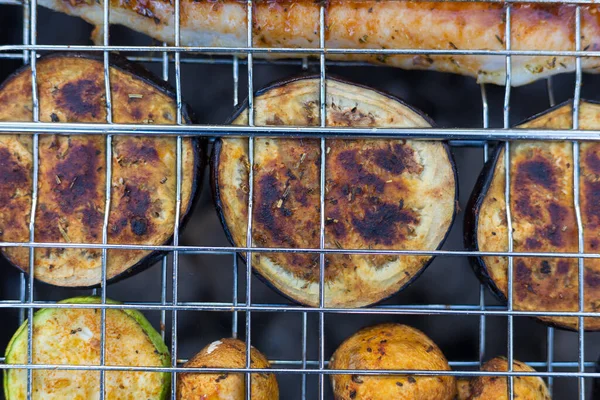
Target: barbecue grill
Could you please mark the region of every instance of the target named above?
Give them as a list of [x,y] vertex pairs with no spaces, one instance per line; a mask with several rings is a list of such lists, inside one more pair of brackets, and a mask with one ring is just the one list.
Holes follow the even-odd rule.
[[[32,264],[35,247],[102,248],[102,286],[90,291],[55,288],[35,282],[35,271],[28,275],[3,267],[0,297],[1,349],[25,318],[31,320],[36,309],[74,307],[57,303],[61,298],[93,294],[100,296],[102,314],[101,347],[105,341],[105,321],[107,309],[135,308],[145,313],[171,348],[170,368],[106,366],[103,346],[100,366],[32,364],[32,324],[28,330],[28,362],[24,365],[9,365],[0,357],[0,369],[25,368],[28,372],[28,398],[32,398],[32,370],[50,368],[99,371],[101,397],[105,396],[104,372],[120,369],[166,371],[174,375],[185,371],[181,365],[204,345],[225,336],[239,337],[247,342],[246,355],[250,355],[250,343],[261,349],[271,361],[272,370],[250,369],[249,357],[244,369],[198,369],[203,372],[272,372],[277,375],[283,399],[333,399],[329,381],[330,374],[391,375],[395,374],[477,376],[482,362],[497,355],[526,362],[545,379],[555,399],[592,399],[592,380],[600,378],[594,364],[600,351],[599,333],[585,333],[581,322],[584,317],[600,317],[599,313],[583,311],[584,260],[600,256],[584,252],[579,195],[579,163],[574,161],[575,209],[578,216],[579,251],[569,256],[579,258],[579,312],[562,313],[580,319],[578,332],[565,332],[533,322],[529,317],[560,315],[555,312],[530,312],[513,310],[512,275],[514,252],[509,228],[509,251],[493,254],[509,258],[508,306],[498,303],[468,268],[467,258],[482,253],[465,250],[462,241],[462,215],[455,221],[451,235],[441,250],[361,250],[367,254],[436,255],[435,261],[414,285],[382,303],[366,308],[330,308],[324,302],[325,254],[353,252],[324,248],[325,213],[320,211],[320,249],[277,249],[252,246],[250,219],[245,247],[231,247],[224,238],[211,204],[208,184],[185,234],[179,233],[179,221],[173,227],[173,243],[162,246],[107,244],[108,216],[103,222],[102,243],[38,243],[33,228],[28,243],[0,243],[1,247],[28,247]],[[506,87],[478,85],[470,78],[427,72],[397,70],[354,62],[326,60],[324,6],[320,13],[320,49],[278,49],[283,59],[264,61],[259,56],[271,49],[252,47],[252,0],[248,1],[248,46],[236,48],[181,47],[177,23],[173,47],[124,29],[108,25],[109,6],[104,2],[104,33],[102,46],[87,46],[90,28],[84,22],[37,7],[37,1],[0,0],[0,78],[21,64],[31,64],[32,80],[36,81],[36,61],[40,55],[54,51],[90,51],[104,56],[106,88],[110,88],[108,53],[118,51],[132,61],[142,63],[175,86],[178,106],[177,125],[129,125],[112,123],[111,96],[105,97],[108,119],[105,124],[40,123],[38,97],[33,84],[33,123],[0,122],[0,132],[32,134],[36,155],[40,136],[50,134],[106,135],[108,150],[115,135],[156,135],[177,137],[177,204],[181,202],[181,154],[183,137],[247,137],[250,143],[249,164],[253,165],[253,144],[256,137],[319,138],[321,145],[320,205],[324,211],[325,153],[327,138],[399,138],[448,140],[457,159],[462,209],[491,146],[500,141],[507,151],[515,139],[573,141],[573,158],[578,159],[579,141],[598,140],[600,132],[578,129],[579,100],[597,98],[598,77],[581,73],[581,34],[575,34],[575,51],[545,52],[551,55],[576,57],[576,72],[517,88],[511,88],[511,59],[528,53],[512,51],[509,38],[503,51],[436,50],[444,54],[493,54],[506,59]],[[448,356],[453,371],[343,371],[328,369],[328,359],[343,339],[363,326],[380,321],[408,322],[429,334]],[[325,127],[326,78],[335,74],[394,93],[431,114],[439,127],[422,129],[350,128]],[[320,126],[296,128],[253,126],[253,93],[275,78],[308,72],[316,72],[320,80]],[[286,252],[311,252],[320,256],[320,307],[295,305],[268,289],[252,275],[251,262],[241,262],[240,255],[251,261],[250,253]],[[106,285],[106,254],[109,249],[165,250],[169,255],[146,272],[113,285]],[[573,101],[573,129],[513,129],[514,123],[570,97]],[[223,123],[244,96],[248,96],[249,126],[229,126]],[[431,54],[433,49],[397,49],[375,50],[345,49],[352,53]],[[182,97],[189,101],[198,114],[199,125],[182,125]],[[512,399],[515,378],[528,374],[510,369],[506,372],[490,372],[486,375],[509,376],[508,395]],[[590,2],[585,0],[568,0],[576,6],[575,31],[581,31],[580,9]],[[511,0],[506,3],[506,38],[511,37]],[[110,209],[111,184],[106,184],[106,210]],[[38,178],[39,161],[34,157],[34,183]],[[107,293],[124,304],[107,304]],[[175,21],[180,19],[179,1],[175,1]],[[506,168],[506,199],[511,178]],[[176,397],[176,385],[171,385],[171,399]],[[108,161],[106,175],[110,177],[112,164]],[[550,256],[533,252],[526,257]],[[246,398],[250,398],[250,385],[246,385]],[[34,227],[35,207],[29,226]],[[33,197],[37,197],[37,185],[33,185]]]

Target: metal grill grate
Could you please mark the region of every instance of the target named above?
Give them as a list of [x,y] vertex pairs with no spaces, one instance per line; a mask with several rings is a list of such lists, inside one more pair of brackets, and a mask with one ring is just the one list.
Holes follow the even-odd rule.
[[[180,2],[175,0],[175,29],[174,46],[110,46],[108,19],[110,11],[108,2],[104,2],[104,33],[102,46],[41,45],[37,44],[37,0],[0,0],[0,6],[18,5],[23,7],[23,45],[0,45],[0,59],[20,60],[31,65],[34,121],[30,123],[0,122],[0,132],[21,132],[33,135],[33,154],[37,156],[39,135],[59,133],[105,135],[107,140],[107,176],[105,194],[106,203],[102,231],[102,244],[78,243],[36,243],[34,227],[38,184],[33,185],[29,243],[1,242],[2,247],[28,247],[32,267],[35,248],[89,248],[102,249],[102,286],[95,293],[101,297],[101,305],[77,305],[79,308],[101,308],[101,364],[96,366],[56,365],[32,365],[32,323],[28,331],[28,361],[26,365],[8,365],[0,358],[0,369],[28,369],[28,398],[32,397],[32,369],[100,370],[100,395],[105,396],[105,371],[126,370],[171,372],[174,379],[178,372],[244,372],[273,372],[277,374],[297,374],[302,376],[301,399],[314,398],[307,390],[307,376],[318,375],[318,399],[326,398],[326,377],[331,374],[387,375],[396,374],[472,376],[509,376],[508,395],[513,399],[513,377],[534,375],[547,378],[551,392],[554,378],[575,378],[578,382],[578,399],[583,400],[587,397],[585,381],[600,375],[591,371],[595,362],[584,359],[585,339],[582,322],[584,317],[600,317],[600,313],[583,311],[583,260],[600,258],[600,254],[583,253],[583,230],[579,200],[579,140],[599,140],[600,131],[580,130],[578,120],[582,78],[581,57],[600,56],[600,51],[581,51],[581,5],[594,3],[590,0],[571,0],[564,3],[577,4],[575,23],[575,51],[527,51],[511,49],[511,1],[488,1],[506,4],[505,50],[365,49],[327,49],[325,39],[325,8],[321,5],[319,17],[319,48],[253,48],[252,29],[253,1],[247,1],[247,47],[183,47],[180,43]],[[401,138],[449,140],[452,145],[482,148],[484,161],[488,156],[488,141],[506,141],[504,162],[509,165],[510,141],[517,139],[573,141],[575,207],[578,231],[578,253],[513,252],[510,205],[510,168],[506,168],[505,198],[507,206],[509,248],[507,252],[476,252],[461,250],[405,250],[325,249],[325,138],[347,138],[351,137]],[[188,136],[241,136],[249,139],[249,164],[254,165],[254,137],[283,135],[319,138],[321,146],[320,199],[320,249],[300,249],[251,247],[252,218],[248,222],[245,247],[190,246],[180,244],[179,224],[182,172],[182,138]],[[328,66],[362,66],[362,63],[328,61],[325,54],[351,54],[395,54],[494,55],[506,57],[506,73],[502,129],[489,127],[490,112],[485,85],[481,85],[482,127],[475,129],[402,129],[340,128],[326,127],[326,74]],[[380,305],[368,308],[345,309],[324,307],[324,280],[325,254],[429,255],[443,257],[490,256],[509,256],[508,306],[486,305],[484,285],[480,285],[479,302],[475,304]],[[326,316],[340,313],[365,314],[476,316],[479,320],[479,359],[472,361],[450,361],[454,371],[328,370],[325,349]],[[111,143],[114,135],[168,135],[177,137],[177,214],[173,231],[173,244],[161,246],[108,244],[107,233],[111,196]],[[36,69],[38,51],[90,51],[103,53],[107,119],[106,124],[40,123]],[[287,55],[316,56],[320,79],[320,126],[299,128],[254,126],[254,66],[266,63],[253,57],[267,52]],[[514,129],[510,127],[511,81],[511,58],[515,56],[568,56],[576,58],[575,88],[573,95],[573,129],[552,130],[534,129]],[[172,126],[113,124],[108,67],[109,50],[132,53],[131,61],[161,63],[163,79],[168,80],[170,67],[174,67],[177,102],[177,124]],[[240,86],[240,65],[247,65],[249,126],[199,125],[182,125],[182,64],[217,64],[231,67],[233,78],[233,104],[237,106]],[[238,312],[245,313],[246,367],[239,369],[182,369],[181,364],[187,360],[178,357],[178,313],[186,311],[232,312],[232,337],[238,337]],[[105,366],[105,310],[127,308],[160,312],[160,332],[166,338],[168,324],[167,313],[171,312],[171,368]],[[513,310],[513,260],[514,256],[568,258],[578,258],[579,312],[537,312]],[[252,300],[251,253],[300,252],[319,254],[320,276],[319,307],[257,303]],[[162,261],[160,302],[106,303],[106,258],[108,249],[166,250],[172,256]],[[554,328],[547,328],[547,359],[542,362],[527,362],[539,372],[518,372],[512,370],[515,331],[514,316],[575,316],[579,319],[577,361],[556,361],[554,357]],[[250,348],[252,333],[252,312],[293,312],[302,315],[302,358],[293,360],[272,360],[273,369],[250,369]],[[179,260],[181,254],[208,254],[233,255],[232,302],[179,302]],[[470,369],[481,365],[486,349],[486,320],[490,317],[505,317],[507,321],[507,353],[509,372],[481,372]],[[19,310],[21,323],[26,316],[30,321],[36,308],[70,308],[74,306],[36,300],[34,290],[34,268],[28,276],[20,275],[20,300],[1,299],[0,307]],[[312,361],[307,355],[308,318],[311,313],[318,314],[318,358]],[[237,254],[246,253],[245,301],[238,300],[238,275]],[[316,61],[279,59],[268,63],[277,65],[295,65],[305,68]],[[253,171],[250,167],[248,215],[252,215]],[[39,159],[34,155],[33,182],[38,180]],[[548,80],[549,104],[555,105],[552,81]],[[169,281],[172,287],[171,302],[167,293]],[[246,397],[250,398],[251,385],[246,385]],[[171,396],[176,398],[176,385],[172,385]],[[173,273],[169,277],[169,260]],[[208,53],[220,56],[207,58]],[[544,0],[529,3],[549,3]]]

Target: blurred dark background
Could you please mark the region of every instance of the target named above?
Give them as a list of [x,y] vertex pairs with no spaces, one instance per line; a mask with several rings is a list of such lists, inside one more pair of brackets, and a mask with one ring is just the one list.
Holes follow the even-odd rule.
[[[473,79],[453,75],[375,67],[332,67],[327,72],[394,94],[426,113],[441,127],[479,127],[483,123],[480,88]],[[387,321],[406,323],[421,329],[439,345],[450,361],[478,361],[479,316],[408,316],[328,314],[325,319],[325,354],[328,359],[344,338],[366,325]],[[384,304],[479,304],[479,283],[465,258],[439,256],[418,280],[408,288],[390,299]],[[233,90],[232,67],[217,60],[213,63],[182,64],[183,98],[192,106],[200,123],[223,123],[233,111]],[[179,274],[179,301],[232,302],[233,255],[182,255]],[[252,343],[272,360],[301,360],[302,313],[257,312],[252,314]],[[180,358],[188,358],[212,341],[232,335],[232,313],[187,311],[179,313],[178,338]],[[38,44],[89,44],[91,27],[83,21],[40,8],[38,12]],[[183,237],[182,245],[229,246],[214,210],[209,185],[205,184],[201,198]],[[144,272],[107,288],[108,296],[121,301],[159,301],[161,293],[161,268],[158,264]],[[515,317],[514,357],[523,361],[544,361],[546,357],[546,327],[528,318]],[[546,81],[511,90],[511,123],[516,123],[549,107]],[[453,152],[458,167],[460,186],[460,209],[464,209],[476,178],[483,164],[482,148],[453,147]],[[22,7],[0,5],[0,45],[21,44],[23,39]],[[506,353],[506,318],[487,317],[485,359]],[[302,73],[301,65],[288,66],[261,64],[254,67],[254,87],[258,89],[275,80]],[[19,271],[0,260],[0,300],[19,300]],[[556,330],[554,347],[556,361],[577,361],[577,333]],[[18,326],[18,311],[0,307],[0,352],[4,351],[8,341]],[[92,292],[52,287],[38,282],[35,287],[35,300],[54,301]],[[291,304],[288,300],[266,287],[260,280],[252,278],[252,303]],[[488,86],[491,127],[502,127],[503,88]],[[282,399],[300,399],[301,379],[299,375],[285,374],[278,376]],[[111,29],[111,44],[151,44],[152,40],[121,27]],[[577,381],[572,378],[554,379],[554,399],[573,399],[577,394]],[[318,360],[318,316],[311,313],[308,317],[308,360]],[[553,79],[557,103],[570,98],[573,92],[573,75],[564,75]],[[463,215],[461,211],[443,248],[448,249],[463,249]],[[586,361],[595,360],[600,352],[600,333],[588,333],[585,337]],[[598,99],[599,76],[585,75],[582,97],[589,99]],[[0,58],[0,81],[22,65],[22,60]],[[317,398],[317,376],[308,374],[307,398]],[[246,96],[247,69],[240,65],[240,101]],[[240,301],[244,301],[245,264],[239,262],[240,285],[238,289]],[[158,330],[160,312],[147,312],[147,316]],[[240,312],[238,329],[243,340],[245,330],[245,315]],[[160,75],[163,67],[157,63],[145,63],[146,67]],[[486,305],[498,304],[486,289]],[[171,316],[167,313],[167,342],[169,334]],[[167,279],[167,294],[172,292],[171,281]],[[327,399],[333,397],[327,381]],[[169,72],[173,83],[174,73],[172,63]],[[590,398],[591,382],[587,382],[587,393]]]

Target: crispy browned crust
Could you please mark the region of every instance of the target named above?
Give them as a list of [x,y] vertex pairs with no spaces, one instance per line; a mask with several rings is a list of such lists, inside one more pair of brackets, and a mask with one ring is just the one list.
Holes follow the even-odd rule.
[[459,378],[456,380],[457,386],[457,395],[456,400],[468,400],[470,395],[470,379],[466,378]]
[[[447,360],[436,344],[421,331],[405,325],[389,323],[362,329],[344,341],[333,354],[329,365],[331,369],[402,370],[427,370],[446,371],[450,370]],[[389,376],[361,375],[336,375],[331,375],[335,400],[387,400],[391,399],[406,400],[454,400],[456,393],[456,382],[454,376],[413,376],[401,375]]]
[[[319,15],[321,3],[325,8],[325,47],[332,49],[356,48],[363,49],[419,49],[504,50],[506,46],[505,4],[500,3],[433,1],[371,0],[261,0],[253,2],[253,43],[254,47],[285,48],[319,48]],[[247,44],[247,5],[245,0],[181,0],[181,45],[243,47]],[[511,49],[516,50],[575,50],[575,4],[512,4],[511,23]],[[409,69],[424,69],[456,73],[475,77],[481,82],[505,84],[504,58],[500,56],[482,55],[411,55],[335,54],[328,53],[327,58],[370,62]],[[174,42],[174,2],[165,0],[111,0],[111,22],[128,26],[162,41]],[[540,56],[532,57],[519,56],[512,59],[512,85],[520,85],[555,74],[575,70],[575,60],[571,57]],[[80,16],[96,26],[102,26],[102,4],[88,0],[40,0],[40,4],[72,15]],[[597,5],[581,5],[582,49],[597,51],[600,47],[600,25]],[[597,57],[582,58],[583,70],[596,73],[599,64]],[[256,56],[274,58],[276,53],[256,54]]]
[[[458,400],[507,400],[507,377],[489,376],[481,376],[468,380],[459,380],[459,393]],[[534,376],[520,377],[516,376],[513,380],[513,391],[515,399],[524,400],[550,400],[551,398],[547,387],[543,379]],[[488,361],[482,366],[481,371],[488,372],[503,372],[508,370],[508,363],[505,357],[497,357]],[[513,371],[518,372],[535,372],[535,370],[527,365],[517,360],[513,360]]]
[[[326,140],[325,248],[368,249],[435,249],[440,246],[450,227],[455,212],[456,184],[453,162],[447,147],[439,142],[388,140]],[[320,144],[319,140],[270,139],[256,138],[255,143],[253,230],[253,245],[257,247],[319,248],[320,206]],[[325,303],[330,306],[362,306],[374,303],[395,293],[418,275],[432,258],[422,256],[325,255]],[[329,79],[327,90],[328,126],[429,127],[425,119],[398,101],[368,89]],[[248,186],[248,141],[241,139],[223,139],[215,148],[213,175],[217,208],[233,243],[238,246],[246,246]],[[318,123],[318,78],[305,78],[277,85],[256,96],[256,125],[314,125]],[[318,303],[319,255],[303,253],[254,254],[252,267],[277,289],[298,302],[314,305]],[[247,124],[247,114],[245,110],[233,123]]]
[[[41,135],[39,139],[39,163],[38,204],[36,213],[35,240],[39,242],[101,243],[105,203],[106,141],[104,136]],[[176,160],[176,142],[174,138],[115,136],[113,142],[111,205],[108,229],[108,242],[112,244],[137,244],[158,245],[168,242],[173,232],[175,210]],[[103,63],[91,57],[79,55],[56,55],[38,60],[37,68],[40,120],[44,122],[106,122]],[[9,242],[28,242],[32,186],[32,137],[28,135],[1,135],[0,140],[0,239]],[[114,123],[131,123],[174,124],[176,115],[176,102],[172,94],[142,76],[135,75],[128,69],[112,65],[111,70],[111,86]],[[54,249],[35,250],[35,278],[54,285],[84,287],[98,285],[101,280],[101,249]],[[32,121],[31,78],[30,69],[22,69],[0,87],[0,121]],[[188,214],[199,182],[198,170],[202,162],[199,148],[193,140],[184,139],[181,218]],[[108,250],[107,278],[111,280],[131,272],[133,266],[145,266],[153,257],[151,252],[134,250]],[[2,253],[15,265],[26,272],[29,268],[28,248],[3,248]]]
[[[177,399],[183,400],[190,399],[216,399],[241,400],[245,399],[245,374],[224,373],[218,374],[184,373],[177,374]],[[222,339],[208,345],[186,363],[183,367],[204,368],[246,368],[246,344],[236,339]],[[279,400],[279,391],[277,381],[274,374],[259,373],[251,375],[251,395],[253,400]],[[251,351],[251,368],[269,368],[270,364],[265,356],[252,346]]]
[[[573,163],[572,144],[568,142],[514,142],[511,146],[511,205],[513,225],[514,251],[559,252],[578,252],[577,227],[573,198]],[[513,270],[514,294],[514,309],[533,311],[578,311],[578,259],[552,258],[515,258]],[[475,191],[470,209],[473,214],[466,219],[474,221],[474,227],[467,229],[473,236],[475,248],[484,251],[507,251],[507,229],[504,190],[505,182],[504,147],[496,151],[486,174],[482,178],[481,190]],[[600,241],[600,186],[598,182],[600,174],[600,145],[589,141],[580,145],[580,188],[582,221],[586,252],[597,252]],[[568,102],[521,125],[525,128],[568,129],[572,127],[572,105]],[[507,259],[503,257],[484,257],[480,262],[483,276],[502,297],[506,298],[507,288]],[[593,259],[585,259],[585,311],[598,311],[600,306],[600,261]],[[580,129],[598,129],[600,125],[600,105],[585,102],[581,103]],[[545,322],[569,329],[577,329],[577,318],[565,317],[542,317]],[[600,318],[585,318],[585,330],[600,330]]]

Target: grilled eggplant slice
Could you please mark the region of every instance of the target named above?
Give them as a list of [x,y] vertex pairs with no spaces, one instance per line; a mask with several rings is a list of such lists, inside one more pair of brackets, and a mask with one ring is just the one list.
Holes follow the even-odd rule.
[[[42,135],[39,139],[39,177],[35,229],[35,238],[37,242],[101,243],[105,204],[106,160],[106,138],[100,135],[91,136]],[[115,136],[113,142],[111,206],[108,229],[108,244],[161,245],[169,241],[173,233],[176,204],[176,138]],[[80,54],[58,54],[38,60],[37,67],[40,120],[44,122],[106,122],[103,62],[93,56]],[[33,152],[31,135],[0,135],[0,240],[10,242],[27,242],[29,238],[29,223],[31,209]],[[174,124],[177,109],[175,96],[166,86],[144,70],[133,66],[114,56],[110,70],[113,117],[115,123],[137,123]],[[91,287],[101,283],[101,249],[40,248],[35,251],[35,278],[51,284],[72,287]],[[32,121],[31,72],[26,68],[16,73],[0,86],[0,121]],[[197,141],[187,138],[183,142],[183,168],[181,213],[182,218],[190,212],[201,178],[200,168],[203,162],[202,148]],[[149,266],[161,254],[138,250],[108,250],[107,279],[114,280],[129,275],[138,267]],[[3,248],[4,257],[26,273],[29,269],[28,248]],[[188,112],[184,111],[184,122],[190,123]]]
[[[578,233],[574,205],[572,144],[568,142],[534,142],[520,141],[512,143],[510,158],[511,178],[510,193],[513,229],[514,251],[527,252],[578,252]],[[514,310],[574,312],[578,310],[578,259],[554,258],[515,257],[513,269]],[[482,173],[467,208],[465,241],[468,248],[484,251],[507,251],[508,245],[505,196],[504,192],[505,180],[504,146],[499,145]],[[590,142],[580,144],[580,192],[585,252],[598,252],[600,244],[600,185],[598,181],[600,174],[600,144]],[[507,257],[483,257],[474,259],[475,268],[482,280],[505,302],[507,292]],[[572,102],[566,102],[523,123],[520,128],[568,129],[572,127]],[[592,259],[585,259],[585,311],[598,311],[600,307],[600,261]],[[579,121],[581,129],[600,129],[600,105],[582,101]],[[539,317],[542,321],[562,328],[577,329],[578,322],[576,317]],[[600,330],[600,318],[585,318],[584,327],[588,330]]]
[[[225,373],[219,374],[187,373],[179,373],[178,378],[177,395],[179,400],[194,399],[239,400],[245,400],[245,375]],[[240,340],[226,338],[214,342],[204,348],[184,365],[184,367],[205,368],[244,368],[246,364],[246,344]],[[261,373],[251,375],[251,392],[252,400],[279,400],[279,391],[275,374],[265,374]],[[251,346],[251,368],[269,368],[270,364],[265,356],[256,349]]]
[[[458,400],[469,400],[473,399],[482,400],[504,400],[508,399],[508,392],[507,377],[486,376],[482,376],[471,379],[462,379],[458,381],[459,393]],[[514,378],[514,385],[513,390],[515,399],[526,400],[550,400],[551,397],[543,378],[532,376]],[[501,372],[508,371],[508,362],[506,358],[502,357],[497,357],[488,361],[482,366],[481,371],[490,372]],[[513,360],[513,371],[520,372],[535,372],[535,369],[517,360]]]
[[[421,331],[405,325],[389,323],[363,329],[350,337],[335,351],[330,362],[330,369],[364,369],[429,370],[446,371],[450,370],[449,364],[438,346]],[[454,376],[411,376],[393,375],[387,376],[361,375],[331,375],[335,400],[363,399],[376,400],[398,399],[425,400],[454,400],[456,393],[456,382]]]
[[[101,314],[97,308],[43,308],[35,313],[33,320],[33,364],[76,365],[100,365],[100,344]],[[127,309],[108,309],[106,313],[105,362],[111,366],[165,367],[170,366],[170,355],[161,337],[139,311]],[[33,399],[72,399],[97,398],[99,394],[100,371],[81,371],[51,369],[33,370]],[[105,371],[106,399],[151,399],[162,400],[167,398],[170,386],[170,373],[143,371]],[[28,324],[27,320],[15,333],[6,350],[6,364],[27,364]],[[25,399],[27,388],[27,371],[23,369],[9,369],[4,371],[4,393],[7,400]],[[68,304],[100,304],[99,297],[79,297],[61,301]],[[115,300],[107,300],[108,303],[116,304]]]
[[[448,146],[440,142],[392,140],[327,140],[326,144],[325,249],[438,249],[443,242],[454,219],[457,191],[454,165]],[[320,206],[320,140],[309,140],[256,138],[254,152],[253,245],[261,247],[304,248],[319,248]],[[406,257],[375,255],[337,255],[325,255],[325,302],[326,306],[357,307],[375,303],[393,294],[415,279],[430,261],[432,257],[416,256]],[[400,127],[428,127],[430,121],[398,100],[364,87],[329,78],[327,82],[327,126]],[[216,143],[212,166],[215,200],[220,217],[232,244],[245,247],[248,215],[248,139],[224,139]],[[276,84],[258,93],[255,99],[255,125],[316,125],[319,120],[319,79],[307,77]],[[319,255],[304,253],[254,253],[252,264],[256,271],[278,290],[299,303],[318,305]],[[245,106],[233,117],[233,124],[247,124],[247,111]]]

